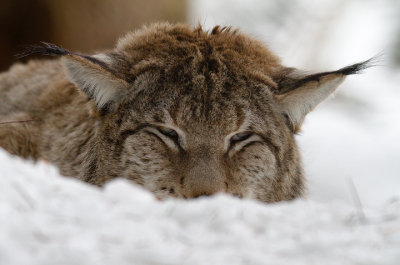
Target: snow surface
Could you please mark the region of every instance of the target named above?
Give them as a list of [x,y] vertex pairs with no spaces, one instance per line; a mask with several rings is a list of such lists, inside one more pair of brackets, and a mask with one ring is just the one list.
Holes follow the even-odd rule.
[[238,199],[221,194],[216,196],[185,201],[172,199],[164,201],[156,200],[152,194],[125,180],[114,180],[101,189],[73,179],[59,176],[55,168],[42,162],[34,165],[13,157],[0,150],[0,162],[2,169],[0,176],[0,265],[54,265],[83,264],[87,265],[116,264],[120,265],[129,264],[230,264],[292,264],[369,264],[398,265],[400,260],[400,200],[393,200],[377,208],[358,208],[339,203],[320,203],[309,200],[301,200],[266,205],[255,201]]

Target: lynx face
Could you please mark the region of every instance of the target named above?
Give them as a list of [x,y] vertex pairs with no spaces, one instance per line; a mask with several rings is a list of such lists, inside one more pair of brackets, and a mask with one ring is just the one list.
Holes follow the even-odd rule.
[[[368,66],[368,61],[343,68],[336,71],[305,75],[295,69],[282,66],[277,58],[262,43],[230,29],[215,27],[210,33],[198,28],[193,30],[184,25],[157,24],[128,35],[121,39],[113,51],[88,56],[69,52],[48,43],[31,51],[61,56],[65,74],[69,81],[65,87],[72,86],[84,93],[68,92],[70,107],[54,107],[42,117],[41,134],[53,139],[52,146],[48,143],[38,143],[40,156],[45,156],[69,174],[76,164],[82,165],[82,170],[78,171],[78,177],[93,184],[100,185],[115,177],[124,177],[144,186],[160,198],[173,197],[190,198],[224,192],[240,197],[253,198],[266,202],[293,199],[303,194],[304,178],[294,135],[299,129],[306,114],[334,91],[346,75],[353,74]],[[86,111],[85,97],[95,106],[94,114]],[[60,99],[55,88],[51,97]],[[59,125],[46,126],[50,120]]]
[[278,200],[277,193],[288,192],[287,200],[300,194],[302,190],[302,173],[292,134],[273,102],[273,96],[267,84],[243,80],[237,81],[238,76],[225,74],[222,62],[208,80],[196,66],[183,65],[181,70],[192,77],[187,84],[174,79],[176,74],[157,75],[147,76],[140,93],[120,105],[117,113],[125,113],[120,128],[111,124],[109,130],[113,130],[122,147],[119,163],[121,171],[119,175],[140,183],[160,197],[173,196],[188,198],[213,194],[217,192],[227,192],[240,197],[250,197],[268,201]]

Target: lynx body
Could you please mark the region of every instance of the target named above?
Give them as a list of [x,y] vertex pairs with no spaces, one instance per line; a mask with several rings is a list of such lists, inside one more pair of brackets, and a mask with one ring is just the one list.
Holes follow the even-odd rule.
[[[191,30],[187,25],[155,24],[121,38],[113,50],[93,55],[73,53],[50,44],[34,48],[29,52],[60,56],[53,60],[34,60],[24,64],[16,64],[7,72],[0,75],[0,146],[13,154],[32,159],[45,159],[56,165],[62,174],[75,177],[90,183],[101,186],[108,180],[118,177],[127,178],[143,186],[160,198],[173,197],[190,198],[224,192],[240,197],[252,198],[267,202],[293,199],[302,195],[304,190],[304,177],[298,150],[294,137],[306,114],[332,93],[347,75],[355,73],[364,67],[365,63],[356,64],[336,71],[306,75],[295,69],[282,66],[279,60],[260,42],[228,28],[215,27],[210,33],[199,28]],[[3,123],[9,121],[21,121],[16,123]]]

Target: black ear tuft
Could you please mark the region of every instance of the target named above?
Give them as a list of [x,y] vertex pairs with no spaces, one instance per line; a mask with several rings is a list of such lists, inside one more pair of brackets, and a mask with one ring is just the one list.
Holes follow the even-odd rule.
[[[307,83],[313,81],[319,81],[322,77],[333,74],[340,74],[345,76],[349,75],[358,74],[364,70],[371,67],[378,66],[380,55],[371,58],[365,61],[348,66],[342,68],[338,70],[318,73],[314,74],[301,76],[302,75],[296,75],[291,78],[284,78],[278,82],[279,89],[278,94],[282,94],[302,86]],[[293,69],[295,68],[290,68]]]
[[25,47],[23,51],[15,55],[19,59],[33,54],[50,55],[51,56],[68,55],[72,53],[68,51],[53,44],[45,42],[40,42],[43,44],[41,45],[30,45]]
[[358,63],[348,66],[342,68],[331,73],[336,73],[345,75],[349,75],[358,74],[362,72],[364,70],[368,68],[373,67],[378,65],[377,63],[379,58],[379,54],[378,56],[373,57],[363,62]]
[[353,64],[354,65],[347,66],[335,71],[325,72],[320,73],[307,76],[307,77],[302,80],[304,82],[313,81],[313,80],[317,81],[320,78],[327,75],[332,74],[336,74],[349,75],[358,74],[362,72],[362,70],[364,70],[368,68],[373,67],[379,65],[377,64],[379,57],[379,55],[362,62]]

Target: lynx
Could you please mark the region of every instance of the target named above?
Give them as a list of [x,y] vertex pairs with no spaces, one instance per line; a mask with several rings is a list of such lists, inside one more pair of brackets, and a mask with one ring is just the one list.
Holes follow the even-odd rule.
[[306,114],[335,91],[347,75],[355,74],[368,66],[369,61],[355,64],[335,71],[311,74],[281,65],[280,60],[261,42],[228,27],[216,27],[209,31],[181,24],[175,25],[163,23],[148,26],[121,38],[113,50],[91,55],[75,53],[47,43],[34,47],[24,55],[35,53],[57,56],[51,60],[32,60],[25,64],[16,64],[0,76],[0,146],[12,154],[35,160],[43,159],[55,164],[63,175],[75,177],[92,184],[101,186],[109,180],[119,177],[125,178],[145,187],[161,199],[169,197],[191,198],[223,192],[242,198],[251,198],[267,202],[290,200],[303,195],[305,182],[299,152],[293,135],[299,130]]

